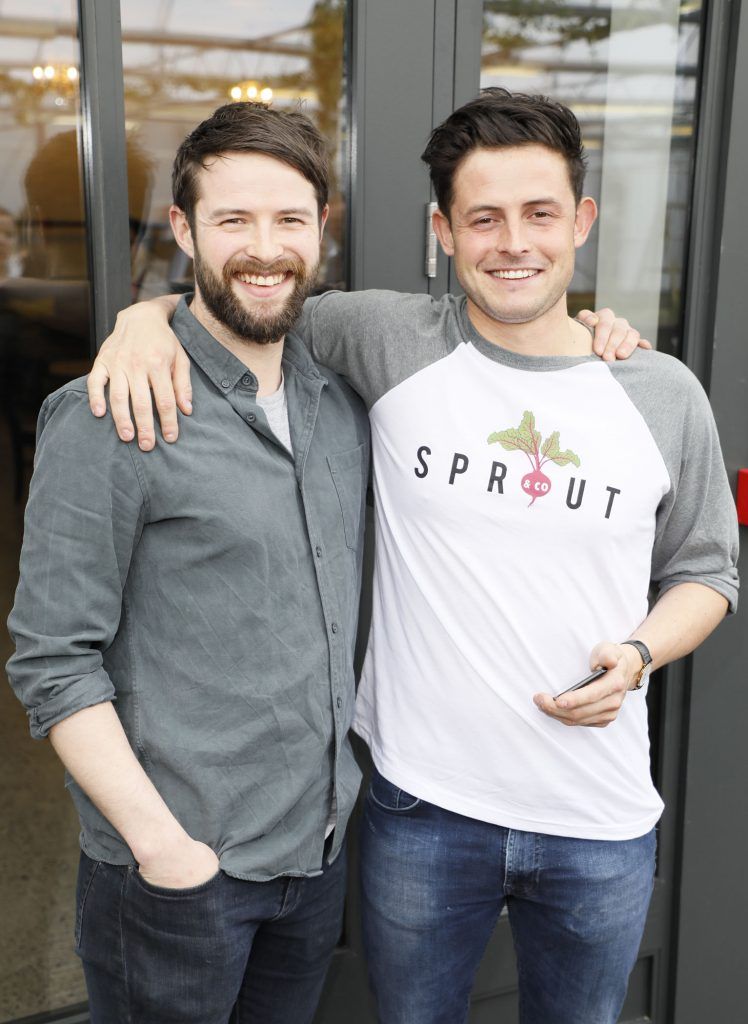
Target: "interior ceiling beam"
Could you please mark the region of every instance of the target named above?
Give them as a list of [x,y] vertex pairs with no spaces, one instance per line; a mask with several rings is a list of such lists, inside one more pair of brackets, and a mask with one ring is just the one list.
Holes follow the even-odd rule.
[[[123,30],[123,43],[155,45],[160,46],[182,46],[203,50],[218,49],[225,50],[265,52],[289,56],[308,57],[310,52],[309,46],[281,41],[281,37],[289,35],[293,31],[302,31],[307,26],[301,26],[294,30],[285,30],[277,34],[253,39],[234,36],[223,37],[141,30]],[[0,37],[13,38],[26,38],[38,40],[49,40],[59,37],[78,38],[78,22],[47,19],[0,17]]]

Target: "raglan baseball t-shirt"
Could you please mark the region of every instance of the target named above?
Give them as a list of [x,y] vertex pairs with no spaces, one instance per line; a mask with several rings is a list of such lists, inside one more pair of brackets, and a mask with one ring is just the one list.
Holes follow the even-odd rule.
[[630,359],[610,364],[593,357],[530,357],[511,352],[480,337],[468,319],[464,299],[367,292],[355,294],[329,293],[306,305],[302,328],[317,360],[343,374],[368,403],[372,432],[376,535],[372,622],[353,728],[368,742],[376,767],[397,786],[450,811],[516,829],[592,839],[626,840],[646,833],[661,815],[662,803],[651,781],[645,691],[628,693],[615,723],[604,729],[569,728],[542,714],[531,700],[536,692],[558,693],[588,673],[591,648],[601,640],[619,641],[630,635],[647,615],[650,583],[656,596],[682,582],[701,582],[736,604],[737,525],[711,410],[698,381],[682,363],[664,354],[638,350]]

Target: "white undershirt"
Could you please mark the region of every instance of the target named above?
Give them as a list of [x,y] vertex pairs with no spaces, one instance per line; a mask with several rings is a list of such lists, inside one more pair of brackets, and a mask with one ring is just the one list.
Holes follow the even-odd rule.
[[279,388],[272,394],[257,398],[257,403],[264,411],[269,425],[276,436],[289,452],[293,452],[290,434],[287,399],[285,390],[283,374],[281,380]]

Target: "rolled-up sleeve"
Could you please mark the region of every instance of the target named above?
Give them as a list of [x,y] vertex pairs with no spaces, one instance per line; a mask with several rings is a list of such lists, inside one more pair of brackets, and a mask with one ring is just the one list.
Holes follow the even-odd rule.
[[89,414],[85,392],[70,387],[46,399],[39,416],[35,465],[26,511],[19,583],[8,625],[16,650],[6,666],[10,684],[28,712],[32,737],[43,738],[55,724],[83,708],[115,699],[115,689],[105,669],[103,655],[115,637],[122,613],[122,597],[132,555],[145,521],[147,501],[129,446],[118,441],[109,416],[99,421]]

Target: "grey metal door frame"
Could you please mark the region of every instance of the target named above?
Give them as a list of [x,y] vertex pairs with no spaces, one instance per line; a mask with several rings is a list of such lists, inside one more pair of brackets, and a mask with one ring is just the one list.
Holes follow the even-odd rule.
[[[681,770],[680,858],[670,1019],[678,1024],[698,1024],[707,1019],[729,1022],[745,1020],[745,922],[748,915],[748,886],[745,881],[745,854],[748,832],[745,810],[745,781],[748,771],[745,725],[748,720],[747,664],[748,660],[748,609],[745,604],[693,656],[685,693],[688,739]],[[743,102],[748,93],[748,8],[738,2],[714,0],[710,25],[712,51],[707,64],[707,77],[720,76],[702,105],[703,128],[712,140],[697,172],[697,193],[689,290],[694,299],[688,322],[690,334],[686,357],[705,381],[716,418],[730,482],[734,487],[738,469],[748,466],[748,348],[745,323],[745,276],[748,206],[745,200],[745,169],[748,164],[748,127]],[[742,553],[738,569],[748,578],[748,532],[741,527]]]

